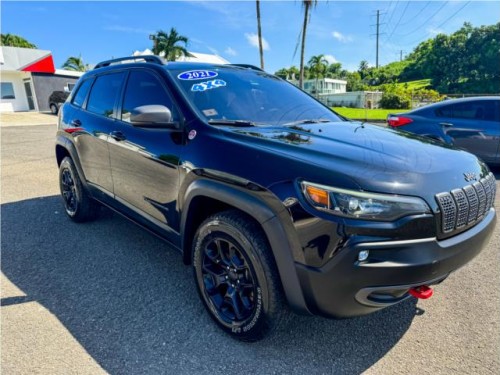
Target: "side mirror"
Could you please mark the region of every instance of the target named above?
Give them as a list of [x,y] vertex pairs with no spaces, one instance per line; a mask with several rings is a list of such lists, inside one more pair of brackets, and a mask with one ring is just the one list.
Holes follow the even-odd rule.
[[134,108],[130,114],[130,121],[132,125],[137,127],[162,128],[173,128],[177,129],[180,125],[176,122],[172,122],[172,115],[170,109],[165,106],[161,105],[145,105]]

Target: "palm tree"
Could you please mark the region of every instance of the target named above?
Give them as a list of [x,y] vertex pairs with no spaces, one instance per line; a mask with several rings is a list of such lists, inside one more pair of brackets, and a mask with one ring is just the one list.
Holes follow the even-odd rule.
[[[178,58],[182,56],[186,56],[188,52],[185,47],[187,47],[188,42],[188,38],[179,34],[173,26],[168,33],[162,30],[160,30],[152,36],[154,43],[153,49],[153,53],[158,56],[163,55],[166,60],[170,61],[174,61]],[[184,46],[177,45],[177,43],[183,43]]]
[[2,46],[8,46],[26,48],[36,49],[38,47],[37,46],[29,42],[25,39],[17,35],[8,33],[6,34],[1,34],[1,38],[0,36]]
[[360,74],[362,79],[364,79],[367,74],[368,68],[369,70],[369,65],[367,61],[366,60],[362,60],[360,63],[358,70],[358,71]]
[[302,90],[303,87],[304,73],[304,63],[305,45],[307,25],[309,21],[310,17],[309,12],[311,8],[317,5],[318,0],[303,0],[302,3],[304,10],[304,18],[302,30],[301,54],[300,61],[300,69],[299,86]]
[[83,60],[80,55],[79,57],[70,56],[62,66],[62,68],[67,70],[84,72],[89,70],[89,68],[88,64],[84,64]]
[[316,85],[315,90],[317,94],[319,90],[318,83],[319,78],[324,75],[328,66],[328,62],[325,58],[323,54],[321,54],[316,56],[312,56],[308,62],[308,63],[310,70],[313,74],[313,75],[316,79]]
[[260,7],[260,0],[256,0],[257,23],[258,29],[258,40],[259,44],[260,62],[260,66],[264,71],[264,59],[263,52],[262,35],[261,28]]

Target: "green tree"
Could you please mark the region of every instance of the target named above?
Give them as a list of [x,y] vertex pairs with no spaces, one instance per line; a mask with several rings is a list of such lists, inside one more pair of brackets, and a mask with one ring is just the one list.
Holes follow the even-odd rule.
[[258,39],[259,46],[260,62],[260,66],[264,71],[264,58],[263,51],[262,36],[261,27],[260,6],[260,1],[256,0],[256,7],[257,19]]
[[307,26],[310,20],[310,10],[317,5],[318,0],[302,0],[302,3],[304,11],[304,18],[302,28],[301,52],[300,59],[300,67],[299,86],[302,90],[303,87],[304,75],[304,62],[305,50],[306,36]]
[[77,57],[72,56],[68,58],[62,66],[63,69],[74,71],[79,71],[84,72],[89,70],[89,68],[88,64],[84,64],[84,62],[81,56]]
[[283,79],[288,79],[288,75],[289,73],[287,68],[282,68],[280,69],[274,73],[277,76]]
[[13,34],[8,33],[6,34],[0,34],[1,44],[3,46],[19,47],[23,48],[27,48],[36,49],[37,47],[36,45],[29,42],[27,40],[20,36]]
[[326,70],[326,72],[325,77],[330,78],[339,78],[341,77],[342,67],[341,63],[337,63],[339,62],[335,63],[329,64]]
[[328,65],[328,61],[325,59],[323,54],[315,56],[312,56],[308,62],[308,64],[310,71],[312,75],[316,80],[315,91],[317,94],[319,91],[319,78],[323,77],[326,71]]
[[360,73],[361,79],[363,79],[368,75],[369,65],[367,61],[366,60],[362,60],[360,63],[358,70],[359,75]]
[[[188,38],[179,34],[173,26],[168,33],[160,29],[156,34],[153,35],[153,40],[154,44],[153,49],[153,53],[158,56],[163,55],[166,60],[170,61],[174,61],[178,58],[182,56],[186,56],[188,53],[185,47],[187,47],[188,43]],[[184,46],[178,45],[180,44],[184,44]]]

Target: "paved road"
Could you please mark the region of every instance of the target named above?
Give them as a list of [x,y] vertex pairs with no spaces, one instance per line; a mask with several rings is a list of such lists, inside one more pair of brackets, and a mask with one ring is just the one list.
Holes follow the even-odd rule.
[[78,225],[65,218],[58,195],[56,163],[53,154],[54,126],[2,127],[2,266],[2,373],[61,373],[205,374],[219,373],[230,374],[324,374],[341,373],[346,374],[430,373],[497,374],[500,367],[500,230],[498,225],[491,243],[472,263],[454,274],[443,284],[435,288],[435,296],[427,301],[409,301],[366,317],[339,321],[295,316],[288,328],[270,339],[254,344],[239,343],[222,334],[209,319],[197,297],[190,268],[182,265],[181,256],[161,241],[115,214],[105,211],[98,222]]

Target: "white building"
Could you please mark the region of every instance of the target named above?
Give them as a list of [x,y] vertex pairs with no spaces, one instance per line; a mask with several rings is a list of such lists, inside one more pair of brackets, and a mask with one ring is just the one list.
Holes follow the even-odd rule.
[[49,111],[48,99],[53,91],[59,91],[70,90],[77,80],[84,73],[55,69],[51,51],[44,50],[2,46],[0,49],[0,112],[27,111]]
[[[304,80],[303,85],[303,90],[310,94],[320,98],[325,95],[341,93],[345,93],[346,91],[347,81],[343,80],[327,78],[320,79],[310,79]],[[299,80],[290,80],[291,83],[297,86],[299,85]]]

